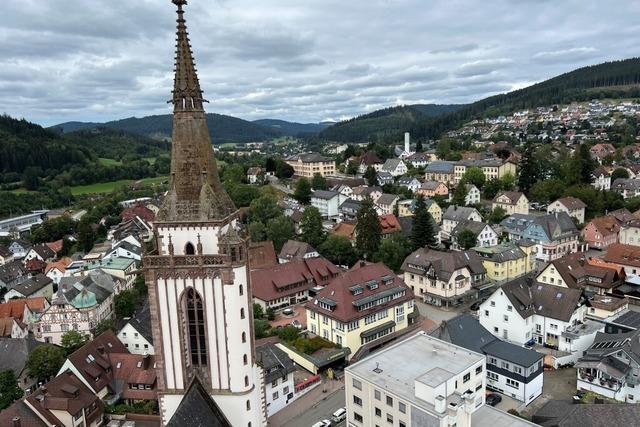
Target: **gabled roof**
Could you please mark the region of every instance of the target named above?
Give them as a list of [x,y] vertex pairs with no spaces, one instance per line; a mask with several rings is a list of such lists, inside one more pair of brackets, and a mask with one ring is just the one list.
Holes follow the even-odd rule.
[[248,251],[249,265],[250,269],[258,269],[272,266],[278,264],[274,246],[272,241],[265,241],[263,242],[251,242]]
[[280,252],[278,257],[281,259],[285,259],[289,260],[296,259],[303,259],[306,254],[310,253],[317,252],[311,245],[305,242],[298,241],[294,240],[288,240],[283,246]]
[[66,271],[66,267],[70,265],[73,261],[70,257],[64,257],[59,260],[51,263],[48,263],[45,269],[45,274],[46,274],[53,269],[57,269],[59,271],[63,273]]
[[331,232],[331,234],[343,236],[351,240],[354,238],[355,230],[355,224],[346,221],[342,221],[334,226]]
[[450,205],[447,209],[443,215],[443,219],[460,222],[458,221],[469,220],[474,213],[479,214],[475,208],[471,207],[463,207],[454,205]]
[[436,181],[425,181],[425,182],[421,184],[420,188],[427,191],[431,190],[432,191],[436,190],[439,186],[445,186],[446,188],[446,184]]
[[63,239],[58,239],[60,240],[44,243],[56,254],[62,250],[64,243]]
[[576,253],[567,255],[551,262],[547,265],[553,265],[568,287],[576,289],[583,289],[587,286],[610,289],[617,285],[621,284],[623,277],[615,269],[600,265],[597,262],[593,263],[586,259],[583,253]]
[[579,199],[574,197],[568,196],[570,197],[566,197],[556,200],[569,210],[573,210],[582,209],[586,208],[586,204]]
[[455,162],[445,161],[434,161],[427,165],[425,171],[427,173],[442,173],[453,174]]
[[262,345],[256,346],[256,360],[258,365],[262,367],[265,373],[265,384],[268,384],[279,378],[283,378],[289,374],[296,371],[295,365],[289,356],[282,350],[273,343],[267,343]]
[[461,220],[452,231],[452,235],[457,236],[461,231],[466,230],[473,232],[476,239],[488,225],[487,223],[470,220]]
[[381,159],[373,152],[371,151],[367,151],[357,158],[357,161],[361,164],[363,164],[369,166],[376,164],[380,164],[383,163]]
[[36,340],[31,335],[25,338],[0,338],[0,372],[7,370],[12,370],[16,376],[18,379],[25,367],[28,357],[33,350],[44,343]]
[[16,286],[16,287],[13,289],[26,297],[30,296],[52,283],[51,279],[41,274],[39,274]]
[[43,243],[42,244],[38,244],[33,246],[31,249],[32,250],[41,258],[46,261],[47,259],[54,258],[56,254],[55,253],[47,244]]
[[25,304],[31,312],[40,313],[44,311],[46,304],[46,297],[32,297],[30,298],[12,299],[4,303],[0,304],[0,318],[4,318],[11,317],[21,321],[23,320]]
[[390,194],[384,193],[381,196],[376,199],[375,203],[378,205],[388,206],[393,204],[399,200],[399,196],[394,194]]
[[213,398],[206,392],[197,375],[190,385],[173,415],[166,425],[166,427],[233,427]]
[[[157,400],[157,394],[156,387],[157,373],[155,363],[155,356],[151,355],[146,355],[125,353],[109,353],[108,358],[111,366],[113,377],[110,386],[113,390],[114,394],[119,394],[123,399],[146,400]],[[128,384],[135,384],[149,386],[151,389],[131,389]]]
[[616,243],[609,246],[606,253],[603,258],[607,262],[622,265],[626,265],[640,267],[640,247],[631,245],[619,244]]
[[523,193],[515,191],[501,191],[494,197],[493,201],[496,202],[501,203],[505,203],[503,202],[497,202],[499,201],[497,200],[503,196],[507,197],[509,201],[508,203],[513,205],[517,204],[521,197],[525,196],[524,195]]
[[479,256],[474,251],[443,252],[431,249],[424,248],[420,248],[410,254],[404,261],[401,269],[406,272],[412,272],[417,274],[424,275],[431,269],[440,280],[448,281],[456,270],[467,267],[473,275],[487,273]]
[[19,260],[15,260],[0,266],[0,282],[9,283],[26,274],[27,274],[27,270],[25,266]]
[[394,214],[386,214],[388,215],[383,215],[379,217],[379,221],[381,225],[381,231],[383,235],[392,233],[401,232],[402,228],[397,218]]
[[12,256],[13,254],[6,246],[2,245],[0,245],[0,257],[4,257],[4,258]]
[[335,191],[319,190],[317,190],[312,193],[312,198],[324,199],[325,200],[330,200],[340,195],[338,194],[341,194]]
[[150,308],[148,298],[145,298],[144,304],[140,310],[136,312],[132,318],[126,323],[131,325],[137,332],[145,338],[147,342],[153,344],[153,340],[152,327],[150,315]]
[[399,165],[403,163],[404,162],[400,159],[392,158],[391,159],[387,159],[383,166],[382,165],[382,169],[388,171],[395,170]]

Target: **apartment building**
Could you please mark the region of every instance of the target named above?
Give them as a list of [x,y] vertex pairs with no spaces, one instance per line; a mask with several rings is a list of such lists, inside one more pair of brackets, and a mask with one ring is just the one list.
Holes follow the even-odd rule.
[[533,270],[535,265],[535,257],[529,247],[521,247],[517,244],[512,242],[505,242],[498,245],[487,247],[476,247],[472,249],[480,258],[487,272],[487,279],[496,282],[504,282],[527,274]]
[[551,214],[557,212],[564,212],[578,221],[578,223],[584,223],[585,219],[585,214],[586,204],[579,199],[574,197],[565,197],[557,200],[550,204],[547,209],[547,213]]
[[286,161],[294,170],[294,176],[309,178],[312,178],[315,174],[319,174],[322,176],[328,176],[335,175],[335,161],[332,159],[321,155],[317,153],[306,153],[292,156],[286,159]]
[[517,214],[521,214],[525,215],[529,214],[529,202],[527,198],[523,193],[515,191],[504,191],[497,194],[492,203],[492,209],[500,208],[504,209],[507,215]]

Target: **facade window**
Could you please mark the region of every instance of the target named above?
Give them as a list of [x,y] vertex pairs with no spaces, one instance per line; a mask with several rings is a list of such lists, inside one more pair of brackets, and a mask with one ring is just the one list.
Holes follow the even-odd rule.
[[245,355],[243,355],[243,364],[246,365],[248,364],[248,357],[245,353]]
[[382,413],[381,409],[376,407],[375,408],[375,416],[377,417],[381,417]]
[[518,389],[519,387],[519,383],[516,381],[512,380],[508,378],[506,380],[506,384],[511,387]]
[[470,373],[466,373],[463,377],[463,383],[465,383],[469,381],[470,379]]
[[380,401],[381,399],[381,394],[379,390],[374,390],[374,396],[375,400],[376,400]]
[[354,388],[358,390],[362,390],[362,383],[358,380],[354,378],[353,379],[352,384]]
[[244,293],[243,285],[241,283],[239,286],[239,295],[243,295]]
[[393,398],[389,396],[386,396],[386,403],[388,406],[392,406],[393,408]]
[[279,398],[279,394],[276,390],[276,392],[274,392],[272,396],[272,400],[277,400]]
[[362,423],[363,419],[363,417],[359,414],[354,412],[354,420],[360,423]]
[[353,398],[353,402],[358,406],[362,406],[362,399],[358,396],[354,395]]
[[406,405],[404,403],[400,402],[398,404],[399,412],[405,414],[406,412]]
[[393,416],[391,414],[387,414],[387,421],[389,424],[393,424]]
[[185,303],[188,333],[188,349],[190,353],[190,358],[193,365],[198,366],[207,366],[207,349],[205,332],[206,324],[205,326],[204,312],[202,298],[193,288],[189,288],[186,293]]
[[245,316],[244,308],[241,308],[240,311],[240,316],[242,320],[243,318],[244,320]]
[[246,407],[247,411],[251,410],[251,407],[250,400],[247,400],[246,403]]
[[245,385],[246,386],[248,387],[249,385],[249,377],[247,376],[246,375],[244,379]]
[[246,343],[246,332],[242,332],[242,343]]

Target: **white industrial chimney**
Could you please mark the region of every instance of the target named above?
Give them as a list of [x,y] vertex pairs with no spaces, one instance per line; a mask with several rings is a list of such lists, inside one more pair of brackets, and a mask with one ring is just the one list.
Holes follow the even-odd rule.
[[410,134],[409,132],[405,132],[404,137],[404,143],[405,147],[404,150],[407,154],[408,153],[410,152]]

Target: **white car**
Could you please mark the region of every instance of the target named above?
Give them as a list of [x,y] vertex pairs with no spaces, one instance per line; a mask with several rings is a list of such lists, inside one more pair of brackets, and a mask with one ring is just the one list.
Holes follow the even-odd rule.
[[346,408],[343,407],[335,411],[332,416],[331,420],[334,422],[340,422],[346,419],[347,413]]
[[314,424],[312,427],[330,427],[332,422],[326,419],[321,421],[320,421]]

